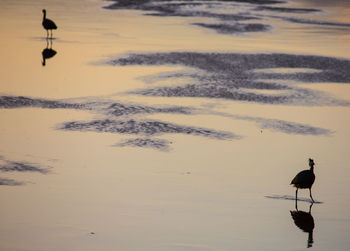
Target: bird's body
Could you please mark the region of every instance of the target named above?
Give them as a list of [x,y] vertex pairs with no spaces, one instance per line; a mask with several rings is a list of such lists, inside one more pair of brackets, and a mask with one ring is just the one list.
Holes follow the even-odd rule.
[[311,188],[315,180],[314,167],[314,161],[311,159],[309,159],[309,163],[310,169],[308,170],[304,170],[298,173],[291,182],[291,186],[292,185],[297,188],[296,193],[296,199],[297,201],[297,197],[298,189],[306,189],[306,188],[310,190],[310,196],[313,202],[314,202],[311,192]]
[[46,10],[44,9],[42,10],[43,14],[43,19],[42,24],[44,28],[45,30],[46,28],[47,34],[47,38],[49,35],[49,30],[51,30],[51,39],[52,37],[52,30],[57,29],[57,27],[55,23],[51,20],[46,18]]
[[299,172],[291,182],[295,187],[303,189],[310,188],[311,188],[314,182],[315,178],[315,176],[313,170],[304,170],[300,172]]

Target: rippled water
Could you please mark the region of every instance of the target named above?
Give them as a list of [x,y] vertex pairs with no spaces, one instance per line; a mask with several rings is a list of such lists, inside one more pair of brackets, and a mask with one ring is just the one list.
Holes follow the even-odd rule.
[[[318,250],[348,250],[350,225],[348,193],[350,186],[349,158],[350,94],[350,7],[348,1],[324,1],[298,0],[285,3],[273,0],[199,1],[181,1],[123,0],[117,1],[14,1],[2,0],[0,4],[0,119],[0,194],[2,202],[0,209],[0,250],[297,250],[311,248]],[[300,170],[307,169],[308,158],[314,158],[316,179],[312,192],[316,202],[311,205],[308,190],[299,190],[299,200],[296,206],[294,199],[295,189],[288,184]],[[46,39],[46,32],[41,25],[43,7],[59,28],[53,32],[53,39]]]

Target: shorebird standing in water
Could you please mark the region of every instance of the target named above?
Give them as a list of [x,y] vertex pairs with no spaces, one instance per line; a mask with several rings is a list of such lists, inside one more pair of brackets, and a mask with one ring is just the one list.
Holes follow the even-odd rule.
[[304,170],[298,173],[291,182],[292,186],[293,184],[295,188],[296,186],[296,200],[297,202],[298,189],[304,189],[308,188],[310,192],[310,197],[313,203],[314,201],[311,191],[311,188],[315,180],[314,167],[315,164],[312,158],[309,159],[309,163],[310,169],[308,170]]
[[53,29],[57,29],[57,27],[55,23],[51,20],[46,18],[46,10],[44,9],[42,10],[43,14],[43,19],[42,24],[44,28],[45,30],[46,28],[47,34],[47,39],[49,36],[49,30],[51,30],[51,40],[52,38],[52,31]]

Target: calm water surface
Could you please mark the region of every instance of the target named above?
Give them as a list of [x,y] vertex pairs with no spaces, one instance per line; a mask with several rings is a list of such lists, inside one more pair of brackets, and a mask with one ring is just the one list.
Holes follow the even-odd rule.
[[[297,1],[281,4],[195,1],[190,4],[179,1],[130,4],[107,6],[115,2],[81,0],[73,1],[16,1],[0,0],[0,199],[0,250],[302,250],[308,247],[318,250],[348,250],[350,226],[348,193],[350,189],[349,153],[350,125],[350,4],[346,1]],[[316,179],[312,192],[317,202],[310,207],[307,190],[300,190],[297,210],[293,199],[295,190],[288,185],[297,172],[306,168],[310,157],[315,160]],[[43,7],[59,27],[53,34],[54,40],[45,40],[46,32],[41,26]],[[44,49],[52,49],[57,53],[43,63]]]

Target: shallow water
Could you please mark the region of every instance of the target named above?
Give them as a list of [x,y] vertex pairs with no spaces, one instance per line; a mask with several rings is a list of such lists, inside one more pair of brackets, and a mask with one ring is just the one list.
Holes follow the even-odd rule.
[[[0,1],[0,119],[0,195],[2,202],[0,209],[0,250],[301,250],[309,247],[318,250],[348,250],[350,225],[348,193],[350,186],[349,156],[350,96],[350,29],[350,5],[345,1],[298,1],[276,4],[271,1],[189,1],[140,1],[135,6],[124,0],[119,3],[83,0],[73,1],[6,1]],[[316,200],[311,209],[307,190],[300,190],[297,210],[293,200],[295,191],[289,184],[297,172],[307,168],[308,158],[315,159],[316,180],[312,190]],[[41,26],[41,8],[59,25],[51,40],[45,40],[46,32]],[[55,50],[56,54],[42,62],[45,48]]]

